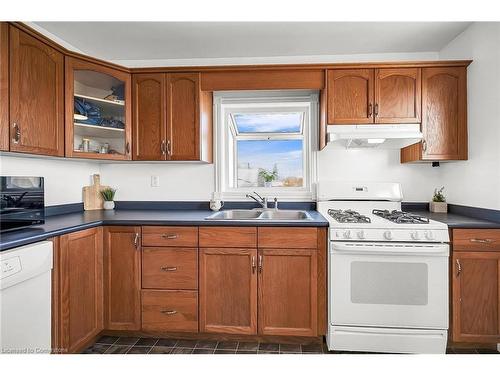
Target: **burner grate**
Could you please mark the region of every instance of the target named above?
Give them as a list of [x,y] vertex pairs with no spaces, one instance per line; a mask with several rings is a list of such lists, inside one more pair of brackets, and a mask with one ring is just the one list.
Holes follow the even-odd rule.
[[337,221],[341,223],[370,223],[372,219],[359,213],[353,210],[343,210],[329,209],[328,214]]
[[395,223],[402,224],[429,224],[429,219],[425,217],[418,215],[406,212],[394,210],[392,211],[386,210],[382,210],[374,209],[372,212],[373,214],[388,220]]

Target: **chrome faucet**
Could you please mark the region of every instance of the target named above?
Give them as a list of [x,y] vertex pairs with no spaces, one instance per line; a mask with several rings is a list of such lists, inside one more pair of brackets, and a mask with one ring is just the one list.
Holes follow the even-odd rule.
[[250,194],[246,194],[246,198],[248,198],[252,199],[258,203],[263,207],[261,208],[267,209],[268,207],[268,202],[267,198],[264,198],[257,193],[258,192],[253,192],[254,195]]

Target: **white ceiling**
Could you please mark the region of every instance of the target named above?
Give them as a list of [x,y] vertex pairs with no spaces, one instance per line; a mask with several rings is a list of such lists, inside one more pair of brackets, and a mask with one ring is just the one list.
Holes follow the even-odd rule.
[[35,24],[66,42],[82,52],[105,60],[154,60],[220,58],[241,58],[287,56],[337,55],[431,52],[438,51],[469,26],[468,22],[300,22],[271,22],[265,23],[251,22],[73,22],[36,22]]

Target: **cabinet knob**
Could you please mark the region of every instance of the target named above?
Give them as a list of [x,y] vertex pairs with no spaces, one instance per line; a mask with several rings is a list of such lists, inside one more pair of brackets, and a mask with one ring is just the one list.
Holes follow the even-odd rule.
[[378,103],[376,103],[374,107],[374,114],[376,118],[378,115],[379,109],[378,111],[379,107]]
[[134,238],[134,245],[137,249],[139,245],[139,233],[135,233]]
[[160,147],[162,155],[166,155],[166,141],[164,140],[162,140]]
[[462,269],[461,264],[459,260],[460,259],[456,259],[457,270],[456,274],[457,278],[461,273]]
[[422,141],[422,149],[425,153],[427,149],[427,144],[425,139],[423,140]]
[[370,118],[368,117],[372,117],[373,112],[373,108],[372,103],[369,103],[368,108],[368,113],[367,117]]
[[126,142],[126,148],[125,146],[126,152],[126,154],[129,154],[130,152],[130,143],[128,142]]
[[167,155],[169,155],[170,157],[171,153],[171,141],[169,140],[167,140],[166,145],[166,149]]
[[261,255],[259,255],[259,273],[262,273],[263,269],[263,256]]

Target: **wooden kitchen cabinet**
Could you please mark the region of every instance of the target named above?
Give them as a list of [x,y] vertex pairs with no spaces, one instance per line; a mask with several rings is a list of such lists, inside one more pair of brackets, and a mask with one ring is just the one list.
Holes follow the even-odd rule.
[[257,249],[245,248],[200,248],[199,286],[200,300],[200,332],[243,334],[253,335],[257,333]]
[[201,91],[200,73],[181,73],[134,74],[133,80],[134,84],[134,160],[140,160],[201,161],[212,162],[212,93]]
[[53,332],[58,336],[53,338],[56,347],[54,349],[60,352],[76,353],[90,344],[103,328],[103,261],[102,228],[93,228],[64,235],[59,237],[55,244],[59,243],[59,247],[55,247],[55,265],[53,279],[54,291],[53,320],[54,318]]
[[127,226],[109,226],[104,228],[104,314],[105,328],[112,330],[139,330],[141,326],[141,242],[141,227]]
[[458,251],[453,254],[453,269],[452,284],[453,306],[452,337],[454,342],[500,342],[500,313],[499,309],[500,303],[500,251],[492,252],[467,252]]
[[[10,53],[9,114],[10,151],[53,156],[64,156],[64,59],[63,54],[39,40],[11,25],[9,29],[10,46],[9,53]],[[1,69],[6,69],[3,61]],[[5,98],[0,101],[5,105]],[[1,121],[5,121],[5,113]]]
[[258,318],[258,328],[259,334],[281,336],[317,336],[317,249],[288,250],[284,249],[259,249],[258,254]]
[[373,123],[374,69],[333,69],[327,71],[327,114],[328,124],[369,124]]
[[407,147],[401,150],[401,162],[460,160],[467,160],[468,156],[467,123],[467,105],[466,66],[462,67],[442,67],[422,68],[422,117],[421,128],[423,135],[422,142]]
[[9,151],[9,74],[9,25],[5,22],[0,22],[0,151]]
[[340,125],[357,124],[420,123],[421,99],[421,68],[381,68],[379,69],[333,69],[327,71],[327,100],[328,124]]
[[166,74],[162,73],[155,74],[134,74],[132,79],[133,83],[133,151],[133,160],[166,160],[167,151],[166,146]]
[[70,157],[113,160],[130,160],[132,156],[132,131],[131,76],[127,71],[73,57],[65,57],[65,91],[66,115],[65,140],[66,156]]
[[390,123],[420,123],[421,119],[421,68],[388,68],[384,69],[375,69],[375,94],[374,115],[375,123],[389,124]]

